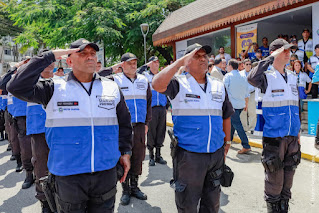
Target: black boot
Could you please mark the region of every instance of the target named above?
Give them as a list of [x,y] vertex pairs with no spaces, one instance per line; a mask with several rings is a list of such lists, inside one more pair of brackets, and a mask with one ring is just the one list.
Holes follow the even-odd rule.
[[11,151],[12,150],[11,145],[9,142],[7,149],[7,151]]
[[149,149],[149,166],[155,166],[154,154],[153,149]]
[[16,171],[17,172],[21,172],[23,169],[23,167],[21,159],[21,155],[16,155],[15,157],[17,162]]
[[26,189],[31,187],[32,186],[34,182],[33,171],[26,171],[26,178],[23,184],[22,185],[22,189]]
[[6,140],[5,139],[4,132],[2,130],[0,133],[0,141]]
[[267,202],[267,213],[281,213],[280,208],[280,202],[274,202],[270,203],[272,202]]
[[10,160],[11,161],[15,161],[16,160],[16,156],[15,155],[11,155]]
[[156,148],[156,162],[160,164],[167,164],[167,160],[166,162],[161,156],[161,151],[160,153],[161,148]]
[[132,175],[131,178],[131,196],[133,196],[137,198],[138,199],[143,200],[147,200],[147,195],[144,194],[138,187],[138,176],[136,175]]
[[281,213],[288,213],[289,205],[289,200],[288,199],[284,199],[280,201],[280,205]]
[[51,210],[47,201],[41,201],[42,213],[53,213]]
[[122,196],[120,200],[120,203],[123,205],[128,205],[130,202],[130,193],[129,180],[129,176],[127,176],[125,181],[122,184],[123,191]]

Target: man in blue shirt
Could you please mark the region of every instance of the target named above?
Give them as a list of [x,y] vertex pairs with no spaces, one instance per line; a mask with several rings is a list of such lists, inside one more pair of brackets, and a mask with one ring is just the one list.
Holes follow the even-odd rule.
[[236,129],[241,141],[243,148],[238,151],[238,154],[243,154],[248,153],[251,149],[248,140],[247,136],[244,130],[240,119],[240,115],[243,110],[247,111],[249,92],[249,86],[246,77],[240,74],[238,70],[238,60],[232,59],[228,62],[227,69],[228,73],[225,75],[224,82],[230,101],[235,111],[235,113],[231,117],[231,141],[233,140],[233,136]]
[[262,52],[262,56],[265,57],[269,56],[269,52],[268,39],[269,38],[265,37],[262,39],[263,46],[259,47],[259,48]]

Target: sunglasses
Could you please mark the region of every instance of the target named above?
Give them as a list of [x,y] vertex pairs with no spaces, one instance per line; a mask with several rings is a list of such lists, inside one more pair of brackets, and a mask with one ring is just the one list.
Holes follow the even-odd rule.
[[250,65],[249,66],[253,64],[250,63],[249,64],[245,64],[246,66]]

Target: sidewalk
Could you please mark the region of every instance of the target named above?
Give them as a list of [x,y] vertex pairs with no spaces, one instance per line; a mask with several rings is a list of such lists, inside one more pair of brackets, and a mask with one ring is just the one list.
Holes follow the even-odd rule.
[[[319,150],[317,150],[314,146],[314,136],[311,136],[307,134],[301,134],[301,146],[302,158],[310,161],[319,163]],[[256,136],[249,133],[246,133],[249,140],[249,144],[253,147],[262,148],[262,137],[260,136]],[[173,126],[171,112],[167,112],[167,126]],[[236,135],[233,140],[233,142],[239,143],[242,141]]]

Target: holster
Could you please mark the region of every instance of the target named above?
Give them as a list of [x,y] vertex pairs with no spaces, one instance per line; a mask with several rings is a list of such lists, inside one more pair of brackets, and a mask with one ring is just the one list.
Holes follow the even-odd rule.
[[120,162],[119,160],[116,166],[117,178],[119,180],[123,177],[124,173],[124,169],[122,165],[121,166]]
[[221,185],[224,187],[230,187],[232,183],[234,176],[234,174],[230,167],[228,167],[225,163],[224,165],[223,172],[222,176],[220,180]]
[[279,150],[279,144],[281,143],[281,139],[279,138],[272,138],[264,137],[263,140],[263,151],[261,159],[261,161],[263,165],[266,172],[275,172],[282,168],[283,168],[284,165],[278,154]]
[[174,134],[172,129],[170,129],[167,131],[169,136],[171,140],[170,147],[171,151],[171,155],[173,159],[175,158],[177,150],[177,147],[178,141]]
[[299,146],[299,150],[291,156],[287,157],[285,157],[284,162],[284,168],[285,170],[289,170],[291,171],[295,170],[300,163],[301,161],[301,157],[300,144]]
[[220,168],[216,170],[213,170],[209,171],[206,177],[206,180],[204,181],[207,181],[212,184],[212,185],[214,188],[220,185],[221,185],[221,180],[223,173],[223,167]]
[[47,201],[52,212],[56,212],[57,210],[55,199],[55,177],[53,174],[49,173],[49,175],[41,178],[39,179],[40,183],[41,186]]

